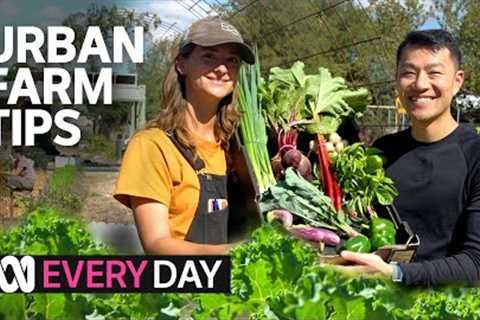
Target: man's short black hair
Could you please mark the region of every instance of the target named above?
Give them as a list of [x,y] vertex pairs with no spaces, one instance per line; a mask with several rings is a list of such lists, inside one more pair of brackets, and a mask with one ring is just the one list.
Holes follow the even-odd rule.
[[433,51],[437,51],[441,49],[445,48],[449,50],[452,58],[457,68],[460,68],[462,61],[461,53],[457,42],[453,36],[448,32],[444,30],[438,29],[433,29],[429,30],[413,31],[407,34],[405,38],[399,46],[397,52],[397,67],[398,67],[400,60],[401,55],[406,47],[421,47],[430,49]]

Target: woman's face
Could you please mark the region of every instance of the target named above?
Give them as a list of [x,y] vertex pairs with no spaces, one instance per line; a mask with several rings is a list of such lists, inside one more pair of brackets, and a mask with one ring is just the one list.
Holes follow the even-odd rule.
[[186,57],[180,57],[177,61],[177,69],[183,76],[185,80],[187,99],[193,99],[202,101],[202,99],[219,101],[228,95],[233,91],[238,78],[239,70],[241,63],[238,48],[235,44],[224,44],[211,47],[207,47],[195,46],[191,53]]

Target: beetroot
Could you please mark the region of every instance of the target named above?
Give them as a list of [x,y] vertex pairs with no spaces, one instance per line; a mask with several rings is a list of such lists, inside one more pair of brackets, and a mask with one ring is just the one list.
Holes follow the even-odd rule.
[[283,178],[285,169],[292,166],[303,177],[308,180],[312,180],[312,166],[309,159],[300,151],[297,148],[297,140],[298,134],[296,129],[291,128],[288,131],[278,130],[277,134],[278,152],[271,160],[272,169],[276,179],[279,180]]
[[298,166],[302,159],[302,154],[299,150],[295,149],[291,149],[285,153],[282,158],[282,164],[284,168],[291,167],[298,168]]
[[282,178],[284,173],[284,167],[283,167],[281,158],[279,154],[276,154],[271,160],[272,172],[273,170],[274,175],[277,180]]
[[313,178],[312,173],[312,166],[310,161],[307,157],[302,154],[301,160],[296,168],[299,174],[304,178],[309,181]]
[[[301,176],[310,181],[312,177],[312,167],[309,159],[298,150],[296,149],[291,149],[284,153],[281,163],[282,170],[291,167],[295,168]],[[273,161],[277,156],[272,160],[272,167],[274,166]],[[274,164],[277,165],[279,164]],[[274,171],[275,173],[275,168]]]

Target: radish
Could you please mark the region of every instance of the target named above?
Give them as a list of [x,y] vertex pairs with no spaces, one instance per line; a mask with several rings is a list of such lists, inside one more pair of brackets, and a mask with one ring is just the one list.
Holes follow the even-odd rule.
[[331,142],[326,142],[325,145],[327,152],[331,152],[335,151],[335,147],[333,143]]
[[316,242],[323,242],[329,245],[334,246],[340,243],[340,238],[337,234],[332,231],[325,229],[320,228],[316,228],[306,225],[293,225],[288,230],[294,235],[305,240]]
[[334,133],[330,134],[329,138],[329,142],[333,143],[331,144],[336,144],[342,141],[341,137],[337,133]]
[[344,147],[344,146],[343,142],[339,142],[335,144],[335,148],[336,152],[340,152],[343,151]]
[[269,211],[267,214],[267,221],[271,223],[274,220],[278,220],[282,222],[283,226],[287,228],[291,226],[293,221],[293,216],[288,210],[282,209],[275,209],[277,210]]
[[334,158],[339,154],[335,151],[330,151],[332,152],[328,152],[328,153],[330,157],[330,158]]
[[311,140],[309,143],[309,150],[312,152],[317,152],[318,148],[318,146],[315,140]]

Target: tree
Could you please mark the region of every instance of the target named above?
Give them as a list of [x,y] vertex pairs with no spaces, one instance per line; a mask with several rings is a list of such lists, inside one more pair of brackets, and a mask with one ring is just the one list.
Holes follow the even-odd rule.
[[407,32],[417,28],[426,20],[425,8],[420,0],[373,0],[365,7],[358,1],[318,0],[300,0],[296,1],[282,0],[272,1],[230,0],[227,5],[219,6],[217,10],[239,28],[247,40],[258,45],[261,60],[263,75],[267,74],[270,67],[280,65],[289,66],[296,60],[304,60],[307,72],[315,72],[320,66],[327,67],[334,74],[344,77],[353,85],[367,85],[374,93],[374,104],[392,104],[394,95],[392,82],[394,75],[396,48]]
[[443,28],[451,32],[457,38],[463,57],[463,63],[462,67],[465,71],[466,77],[464,87],[467,89],[480,94],[480,75],[477,70],[480,70],[480,61],[478,58],[478,53],[480,50],[480,39],[477,32],[480,28],[480,2],[475,0],[436,0],[434,4],[434,8],[437,13],[436,17]]
[[147,119],[151,119],[157,115],[161,109],[162,93],[162,85],[164,77],[165,77],[172,62],[172,52],[178,41],[170,39],[161,39],[154,43],[152,47],[146,55],[144,63],[138,66],[139,81],[146,86],[147,98],[146,104],[147,106]]
[[[105,6],[99,7],[93,4],[84,12],[75,13],[67,17],[62,23],[74,29],[76,35],[74,44],[78,48],[80,48],[84,40],[87,30],[89,26],[98,26],[106,39],[115,26],[124,26],[127,30],[139,25],[144,28],[144,32],[148,35],[150,31],[157,28],[162,23],[158,15],[146,12],[138,13],[136,11],[113,6],[109,7]],[[87,106],[87,115],[95,121],[98,128],[98,132],[107,135],[112,129],[126,122],[130,108],[127,104],[114,102],[111,106],[107,106],[91,105]],[[87,66],[88,70],[96,73],[101,65],[98,61],[98,57],[90,57]]]
[[105,6],[99,7],[95,4],[91,4],[86,11],[78,12],[70,15],[63,21],[63,25],[70,27],[75,30],[75,41],[74,43],[78,49],[82,44],[89,26],[98,26],[105,37],[115,26],[123,26],[127,29],[137,26],[142,26],[146,34],[155,29],[161,24],[161,20],[157,14],[150,13],[148,12],[138,13],[134,10],[131,10],[114,6],[109,7]]
[[[396,95],[394,87],[395,72],[396,66],[396,52],[399,45],[409,31],[418,29],[426,20],[427,16],[426,9],[420,0],[406,0],[401,2],[397,0],[372,0],[367,8],[371,21],[372,26],[382,38],[382,51],[370,54],[377,57],[377,59],[384,62],[380,64],[372,64],[367,72],[370,74],[372,82],[382,81],[380,76],[378,68],[384,68],[384,73],[389,76],[384,80],[390,80],[389,84],[385,83],[386,86],[375,88],[379,104],[385,104],[394,105],[392,99]],[[379,57],[383,55],[383,60]]]
[[464,68],[466,72],[466,80],[465,87],[477,93],[480,93],[480,75],[477,70],[480,70],[480,61],[478,58],[478,52],[480,52],[480,41],[478,33],[480,29],[480,23],[479,19],[480,15],[480,3],[477,1],[469,1],[466,10],[465,14],[463,17],[461,28],[459,32],[459,36],[463,57]]

